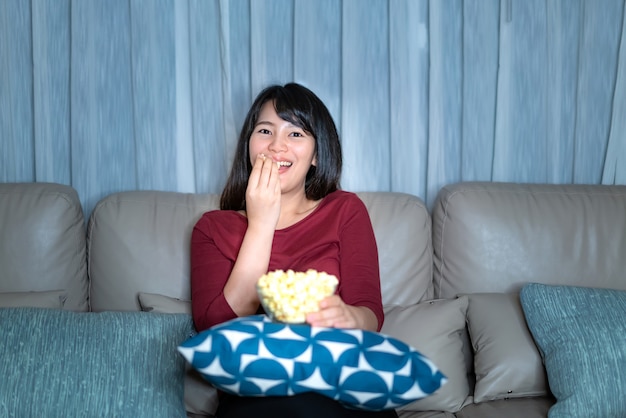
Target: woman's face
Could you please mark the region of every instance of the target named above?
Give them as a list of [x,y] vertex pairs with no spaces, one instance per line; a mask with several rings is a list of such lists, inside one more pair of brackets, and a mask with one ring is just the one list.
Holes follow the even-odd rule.
[[316,165],[315,150],[315,138],[301,128],[280,118],[275,111],[273,102],[269,101],[263,105],[249,141],[249,149],[251,162],[253,166],[258,155],[262,154],[279,164],[279,170],[282,193],[301,190],[303,193],[307,173],[312,165]]

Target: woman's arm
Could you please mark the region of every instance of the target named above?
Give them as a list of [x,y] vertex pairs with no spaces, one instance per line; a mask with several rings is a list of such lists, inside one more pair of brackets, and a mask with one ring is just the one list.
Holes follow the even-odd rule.
[[[271,241],[265,247],[250,228],[246,228],[245,221],[237,218],[235,214],[228,216],[218,213],[203,216],[193,229],[191,243],[191,274],[192,308],[195,325],[198,331],[237,317],[256,313],[260,304],[255,287],[257,279],[267,271],[267,261],[263,260],[262,252],[271,247]],[[228,298],[225,290],[229,287],[236,297]]]
[[256,290],[256,283],[261,276],[267,272],[271,255],[273,237],[280,214],[281,193],[278,167],[269,158],[259,155],[256,160],[249,179],[246,194],[246,212],[248,220],[248,226],[245,234],[235,263],[228,279],[224,287],[224,296],[235,313],[239,316],[250,315],[257,311],[260,303]]
[[380,330],[384,317],[382,306],[377,246],[369,215],[365,206],[358,197],[353,196],[340,211],[341,225],[339,233],[340,281],[340,290],[338,295],[333,295],[320,303],[320,311],[307,317],[307,321],[314,325],[347,328],[358,328],[370,330]]
[[191,246],[192,294],[192,307],[197,329],[204,329],[232,318],[256,313],[260,304],[256,290],[256,281],[268,270],[274,232],[280,211],[280,186],[277,167],[270,160],[259,157],[256,161],[251,174],[246,195],[248,224],[241,241],[237,243],[231,258],[226,257],[217,247],[215,242],[228,242],[234,239],[227,225],[212,231],[204,223],[193,230]]
[[[221,230],[212,227],[215,222],[210,219],[211,214],[202,217],[196,224],[192,232],[191,243],[191,291],[192,313],[196,329],[200,331],[222,322],[232,319],[237,316],[224,297],[223,290],[225,284],[232,269],[234,256],[232,247],[236,247],[241,239],[240,233],[234,233],[228,237],[220,237]],[[220,249],[216,244],[214,238],[220,240]]]

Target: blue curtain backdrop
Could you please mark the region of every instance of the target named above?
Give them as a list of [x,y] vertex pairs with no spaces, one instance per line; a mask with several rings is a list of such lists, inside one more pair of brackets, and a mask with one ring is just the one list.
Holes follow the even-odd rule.
[[432,206],[438,189],[446,183],[471,180],[556,183],[626,184],[626,53],[625,0],[56,0],[0,0],[0,182],[59,182],[76,187],[88,215],[99,199],[112,192],[135,189],[151,189],[190,192],[221,192],[230,165],[237,134],[247,108],[258,91],[270,83],[300,82],[315,91],[327,104],[340,130],[345,158],[343,189],[397,191],[415,194]]

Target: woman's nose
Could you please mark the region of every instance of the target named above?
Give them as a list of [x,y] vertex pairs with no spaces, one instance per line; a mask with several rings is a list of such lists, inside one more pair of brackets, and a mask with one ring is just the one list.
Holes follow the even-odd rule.
[[270,143],[268,147],[269,150],[273,152],[277,152],[286,151],[287,149],[287,142],[285,138],[281,135],[275,135]]

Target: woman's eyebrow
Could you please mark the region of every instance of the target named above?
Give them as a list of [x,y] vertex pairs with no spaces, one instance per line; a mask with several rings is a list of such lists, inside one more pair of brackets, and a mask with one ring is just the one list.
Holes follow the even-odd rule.
[[[275,126],[275,124],[273,122],[264,120],[258,120],[255,126],[264,125]],[[287,121],[284,121],[288,123],[287,127],[291,129],[297,129],[304,130],[303,128],[291,122]]]

